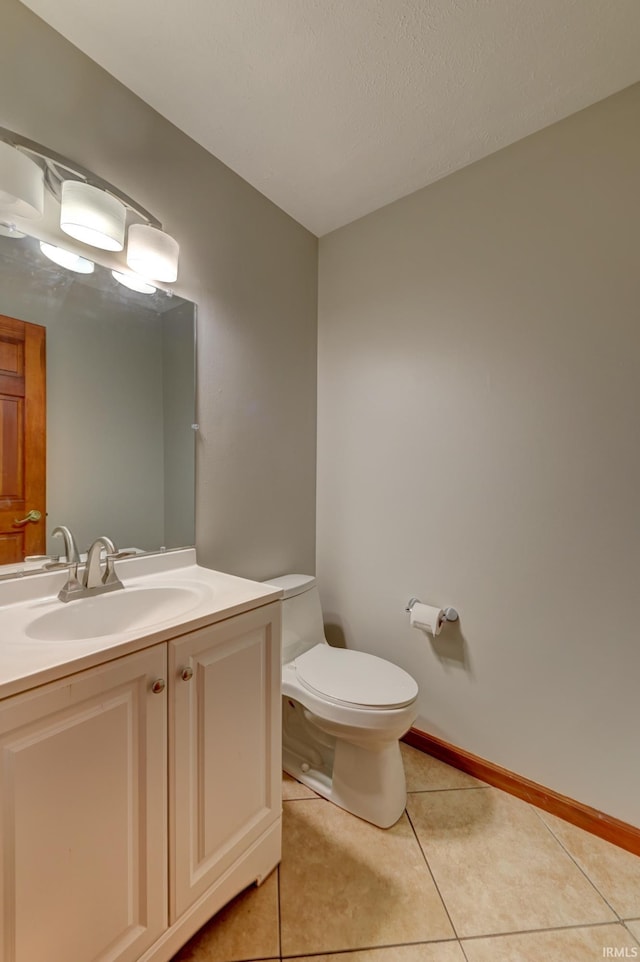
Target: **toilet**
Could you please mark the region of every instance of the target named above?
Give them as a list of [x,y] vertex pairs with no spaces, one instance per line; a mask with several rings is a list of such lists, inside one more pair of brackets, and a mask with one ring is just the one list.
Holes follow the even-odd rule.
[[399,740],[417,718],[418,686],[414,679],[401,668],[381,658],[364,652],[331,647],[325,639],[321,606],[315,578],[305,575],[290,574],[267,581],[283,590],[282,627],[283,631],[282,668],[283,769],[290,775],[340,807],[384,829],[395,823],[405,809],[406,785]]

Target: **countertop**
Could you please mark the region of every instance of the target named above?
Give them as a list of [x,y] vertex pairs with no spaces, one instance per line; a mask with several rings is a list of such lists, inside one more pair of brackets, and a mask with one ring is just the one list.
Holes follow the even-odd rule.
[[197,565],[195,549],[189,548],[123,559],[116,564],[117,573],[126,588],[198,587],[198,597],[188,609],[175,616],[149,624],[81,640],[39,640],[28,636],[29,625],[37,618],[60,607],[81,606],[92,599],[78,599],[65,604],[56,597],[67,578],[67,571],[45,572],[0,581],[0,698],[4,698],[127,654],[280,599],[283,593],[279,588],[216,571]]

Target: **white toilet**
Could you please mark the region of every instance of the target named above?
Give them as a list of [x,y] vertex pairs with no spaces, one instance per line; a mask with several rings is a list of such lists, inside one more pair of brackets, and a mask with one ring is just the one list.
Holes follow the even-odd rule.
[[400,817],[406,805],[406,785],[399,740],[417,718],[418,685],[406,671],[381,658],[358,651],[334,648],[326,642],[319,596],[314,577],[292,574],[272,579],[267,582],[283,589],[282,701],[283,705],[283,767],[285,771],[321,795],[348,811],[381,827],[389,827]]

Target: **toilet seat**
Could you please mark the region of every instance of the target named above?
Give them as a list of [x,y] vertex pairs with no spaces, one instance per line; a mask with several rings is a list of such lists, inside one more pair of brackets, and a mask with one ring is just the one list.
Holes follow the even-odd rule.
[[319,644],[294,659],[295,674],[302,686],[312,693],[334,704],[379,710],[404,708],[415,700],[418,693],[417,683],[407,672],[386,660],[367,653],[354,650],[333,648],[326,644]]

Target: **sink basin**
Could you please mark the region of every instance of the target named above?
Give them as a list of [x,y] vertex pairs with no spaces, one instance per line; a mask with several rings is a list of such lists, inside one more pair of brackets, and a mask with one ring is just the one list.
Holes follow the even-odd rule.
[[176,618],[199,606],[204,599],[204,591],[196,587],[186,586],[155,586],[151,587],[126,587],[121,590],[63,604],[34,619],[25,629],[25,634],[32,639],[48,641],[72,641],[85,640],[148,627]]

